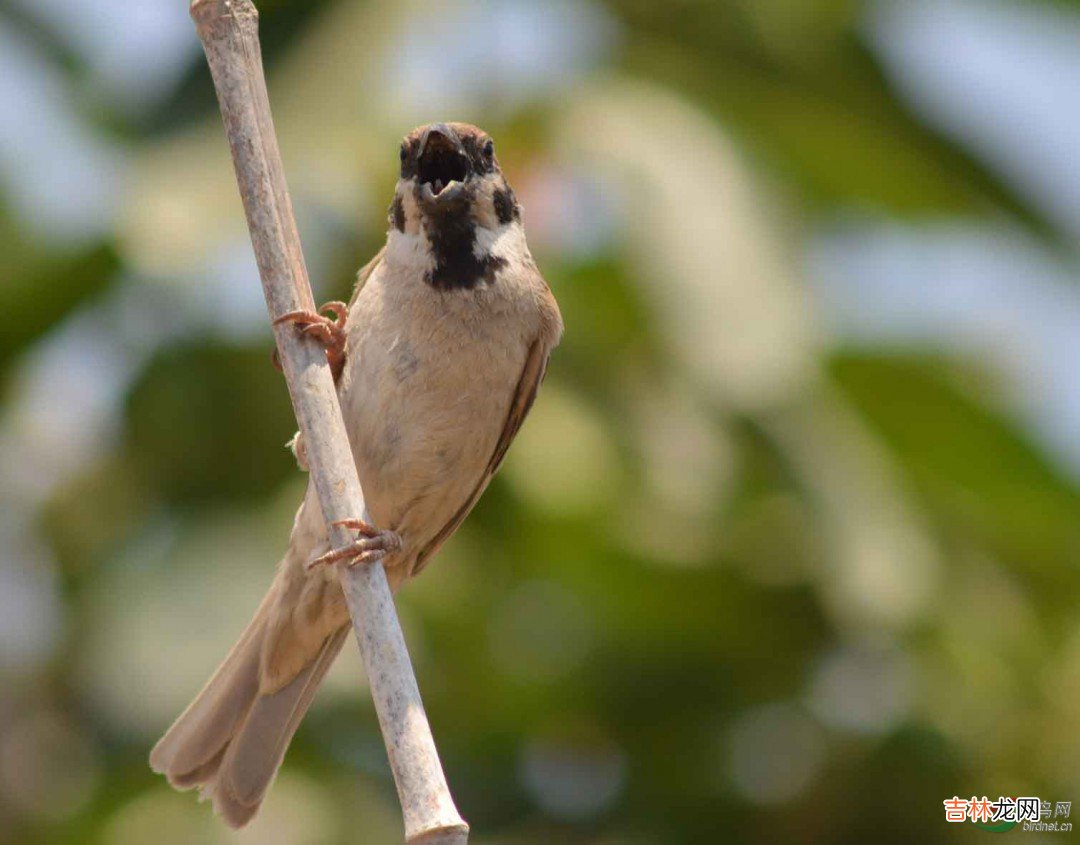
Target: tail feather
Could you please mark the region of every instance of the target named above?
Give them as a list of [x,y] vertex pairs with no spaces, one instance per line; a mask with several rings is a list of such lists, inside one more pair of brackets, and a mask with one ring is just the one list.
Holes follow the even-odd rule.
[[212,779],[218,770],[228,746],[226,743],[209,761],[190,771],[167,774],[169,782],[172,786],[180,790],[186,790],[203,784]]
[[155,746],[150,755],[150,764],[153,770],[166,775],[171,784],[179,788],[195,785],[187,782],[210,764],[228,742],[246,715],[258,693],[259,683],[259,664],[267,615],[268,596],[228,655],[203,689],[176,720]]
[[337,656],[348,633],[347,626],[330,635],[316,656],[290,683],[270,693],[260,693],[260,662],[268,622],[269,596],[211,680],[155,746],[150,755],[151,768],[167,777],[169,783],[180,790],[200,786],[203,796],[213,798],[215,809],[233,828],[242,826],[255,815],[283,760],[287,746],[312,701],[316,689]]
[[242,727],[232,739],[219,770],[214,791],[215,807],[228,818],[224,805],[231,809],[242,809],[252,814],[257,810],[283,760],[288,745],[312,701],[318,686],[340,651],[349,629],[342,628],[326,640],[316,659],[303,670],[294,680],[277,692],[257,697]]

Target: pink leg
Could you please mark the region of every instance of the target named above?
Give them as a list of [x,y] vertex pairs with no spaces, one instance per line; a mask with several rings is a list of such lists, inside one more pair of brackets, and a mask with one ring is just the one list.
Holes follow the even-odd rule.
[[[333,301],[325,304],[319,308],[318,313],[306,310],[293,311],[283,315],[274,321],[274,325],[294,322],[302,332],[316,338],[325,347],[327,356],[335,381],[339,378],[344,365],[346,341],[345,325],[348,315],[348,305],[339,301]],[[334,320],[322,314],[327,310],[335,315]],[[275,366],[279,363],[275,354]]]
[[360,519],[349,519],[332,523],[333,526],[347,527],[359,531],[361,537],[349,545],[341,549],[331,551],[308,562],[305,567],[310,571],[348,558],[350,566],[377,561],[387,554],[400,548],[402,544],[400,536],[392,531],[380,530]]

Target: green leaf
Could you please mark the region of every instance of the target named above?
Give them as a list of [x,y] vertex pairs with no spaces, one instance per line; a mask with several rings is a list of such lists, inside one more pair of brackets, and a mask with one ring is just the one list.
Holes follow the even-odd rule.
[[269,494],[278,483],[299,470],[284,445],[296,428],[283,376],[271,365],[271,348],[249,350],[197,343],[165,351],[152,363],[133,392],[128,405],[130,462],[136,467],[143,483],[170,502],[192,505],[219,499],[252,497]]
[[892,356],[849,353],[835,355],[830,368],[843,389],[894,451],[931,506],[936,509],[943,525],[982,540],[1005,558],[1053,580],[1076,572],[1060,568],[1063,560],[1076,560],[1080,547],[1080,493],[1019,431],[1017,425],[980,402],[968,376],[956,372],[943,360],[927,355]]

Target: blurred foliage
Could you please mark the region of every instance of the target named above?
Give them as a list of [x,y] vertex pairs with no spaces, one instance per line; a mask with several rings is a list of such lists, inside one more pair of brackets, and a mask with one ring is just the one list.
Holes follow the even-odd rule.
[[[281,394],[281,375],[268,364],[270,357],[263,350],[222,347],[205,338],[186,348],[172,348],[149,364],[142,378],[134,385],[128,406],[130,458],[150,495],[175,507],[212,505],[218,499],[258,497],[282,482],[295,468],[295,462],[282,446],[296,426],[287,394]],[[222,467],[237,468],[235,472],[222,473]],[[170,444],[162,451],[163,440]],[[213,380],[204,376],[212,371]]]
[[786,0],[718,4],[702,0],[678,16],[662,5],[629,2],[618,5],[638,37],[627,54],[630,69],[677,86],[717,114],[756,156],[763,158],[813,205],[874,207],[900,214],[989,212],[1003,207],[1041,231],[1050,232],[1049,226],[980,164],[921,124],[898,99],[856,33],[862,5],[852,1],[797,3]]
[[24,236],[8,230],[0,238],[14,246],[8,262],[4,264],[0,281],[0,305],[7,321],[7,329],[0,340],[0,366],[7,366],[18,351],[46,332],[71,311],[105,289],[120,268],[117,257],[109,245],[96,246],[73,255],[65,254],[54,255],[35,249]]
[[[654,153],[719,158],[740,170],[769,225],[748,229],[795,282],[781,288],[810,338],[814,324],[793,253],[811,226],[832,213],[1009,220],[1060,249],[1065,239],[1037,206],[928,125],[894,92],[859,26],[867,5],[856,0],[607,0],[614,44],[570,88],[510,102],[494,97],[473,116],[499,136],[501,156],[526,200],[541,266],[562,304],[569,332],[526,429],[497,480],[438,562],[399,596],[406,633],[458,806],[473,825],[475,843],[961,842],[967,826],[944,826],[940,801],[975,791],[1070,800],[1080,783],[1080,492],[998,402],[992,370],[934,350],[887,352],[805,341],[803,375],[755,407],[681,358],[664,297],[692,296],[677,280],[642,278],[641,207],[615,189],[604,193],[614,230],[586,250],[560,236],[539,184],[580,164],[559,130],[586,76],[644,81],[703,116],[716,133],[715,149],[677,145]],[[177,216],[156,242],[172,256],[150,271],[130,220],[75,246],[31,229],[10,203],[0,203],[0,387],[11,428],[27,427],[47,445],[2,493],[12,518],[11,596],[56,595],[47,649],[0,668],[0,843],[391,842],[401,837],[392,782],[355,655],[346,655],[294,742],[279,782],[254,828],[238,836],[226,832],[191,795],[175,795],[145,766],[154,739],[220,660],[261,596],[304,484],[285,445],[295,423],[266,329],[206,318],[190,301],[222,293],[202,286],[213,260],[171,268],[197,215],[228,215],[211,187],[198,205],[170,207],[159,186],[193,160],[221,185],[224,142],[202,56],[195,51],[167,93],[140,111],[100,84],[85,59],[23,4],[0,5],[0,22],[50,59],[73,92],[73,109],[126,153],[131,183],[123,197],[137,224],[156,202]],[[364,114],[372,135],[346,141],[346,161],[363,162],[362,186],[335,171],[340,113],[367,109],[378,92],[320,104],[330,128],[300,122],[311,102],[300,93],[312,78],[345,76],[371,59],[341,46],[340,20],[414,36],[456,5],[267,0],[258,4],[275,110],[314,277],[323,294],[347,292],[350,273],[378,247],[396,149],[385,125],[397,125],[393,102]],[[26,378],[73,315],[116,306],[113,328],[132,367],[104,433],[65,477],[51,468],[58,447],[26,411]],[[85,371],[48,387],[58,414]],[[152,291],[150,315],[126,312],[125,297]],[[717,237],[717,278],[737,245]],[[887,613],[916,581],[914,609]],[[341,212],[341,182],[365,200]],[[116,327],[140,320],[142,348]],[[735,217],[746,210],[722,191],[721,207]]]

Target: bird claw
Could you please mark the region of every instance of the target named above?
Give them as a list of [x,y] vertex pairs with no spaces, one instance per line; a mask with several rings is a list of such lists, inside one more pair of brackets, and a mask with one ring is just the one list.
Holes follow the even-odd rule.
[[[297,325],[303,333],[315,338],[323,345],[335,380],[339,377],[344,365],[347,335],[345,326],[348,315],[348,306],[342,301],[330,301],[321,306],[317,312],[308,310],[298,310],[287,313],[274,320],[274,326],[292,322]],[[275,352],[275,364],[280,370],[280,362]],[[333,318],[327,317],[322,313],[328,311],[334,314]]]
[[402,543],[400,536],[392,531],[379,529],[360,519],[348,519],[334,522],[330,526],[351,528],[358,531],[361,536],[352,543],[340,549],[333,550],[307,562],[306,567],[309,572],[348,558],[350,566],[378,561],[387,554],[400,548]]

